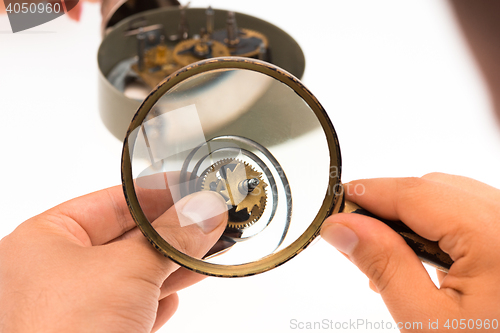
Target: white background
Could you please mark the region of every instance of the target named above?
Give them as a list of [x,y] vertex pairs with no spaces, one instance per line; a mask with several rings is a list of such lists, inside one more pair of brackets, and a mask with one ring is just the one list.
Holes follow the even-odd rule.
[[[460,174],[500,187],[500,128],[496,123],[484,85],[445,2],[436,0],[330,1],[311,0],[306,2],[255,0],[251,2],[220,0],[192,0],[191,7],[212,6],[246,13],[267,20],[285,30],[297,40],[305,52],[307,66],[303,81],[326,108],[338,133],[343,155],[343,180],[388,176],[419,176],[432,171]],[[0,237],[5,236],[24,220],[68,199],[120,183],[120,165],[121,143],[108,132],[100,121],[97,106],[97,51],[100,41],[100,11],[97,5],[85,4],[81,22],[75,23],[64,17],[24,32],[12,34],[6,16],[0,17],[0,160],[1,189],[0,196]],[[379,296],[368,289],[368,279],[326,242],[320,241],[287,264],[269,272],[251,278],[235,279],[210,278],[180,293],[180,305],[177,313],[161,331],[186,332],[289,332],[291,319],[302,321],[365,319],[378,322],[392,320]]]

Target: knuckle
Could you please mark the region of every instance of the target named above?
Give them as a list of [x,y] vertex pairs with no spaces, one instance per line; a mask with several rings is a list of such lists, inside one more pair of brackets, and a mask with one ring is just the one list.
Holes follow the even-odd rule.
[[417,188],[421,186],[425,183],[425,180],[421,178],[417,177],[405,177],[407,178],[402,178],[398,179],[398,189],[400,190],[404,190]]
[[394,207],[395,211],[399,213],[401,208],[419,201],[424,197],[425,185],[429,182],[424,179],[416,177],[410,177],[406,178],[400,178],[397,183],[396,192],[396,199],[394,202]]
[[363,258],[364,266],[364,272],[370,280],[372,280],[376,286],[380,293],[389,285],[391,280],[394,275],[395,271],[392,267],[395,267],[391,263],[391,252],[386,251],[384,252],[380,252],[374,255],[372,254]]
[[108,188],[104,190],[108,197],[114,212],[120,228],[120,234],[127,232],[130,228],[127,227],[127,223],[126,223],[129,212],[119,208],[123,205],[118,204],[114,197],[110,188]]
[[189,255],[193,255],[196,251],[197,243],[192,234],[187,230],[180,230],[176,228],[172,228],[167,226],[156,226],[155,228],[162,238],[163,238],[172,246],[179,251]]

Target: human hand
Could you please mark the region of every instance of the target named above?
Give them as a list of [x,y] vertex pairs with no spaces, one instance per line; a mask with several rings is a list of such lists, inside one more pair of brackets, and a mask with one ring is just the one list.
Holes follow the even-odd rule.
[[[203,276],[182,268],[158,253],[134,225],[120,187],[113,187],[72,200],[49,210],[23,223],[11,234],[0,240],[0,332],[149,332],[158,330],[176,311],[178,300],[176,292],[201,280]],[[201,258],[217,241],[225,228],[227,220],[227,207],[221,196],[214,192],[199,192],[183,198],[173,206],[171,194],[166,190],[143,190],[141,197],[149,199],[144,211],[162,237],[179,250],[191,256]],[[183,225],[193,223],[180,228],[179,218],[183,219]]]
[[372,218],[356,214],[337,214],[328,218],[323,225],[321,233],[323,238],[347,256],[370,280],[370,286],[381,295],[396,323],[422,322],[424,332],[429,329],[428,324],[438,321],[439,330],[431,330],[436,332],[453,330],[445,327],[446,321],[451,328],[453,319],[466,323],[468,331],[488,328],[484,323],[489,322],[489,331],[493,331],[492,321],[500,322],[500,241],[500,190],[468,178],[437,173],[432,173],[420,178],[393,178],[360,180],[345,184],[347,198],[376,215],[391,220],[400,220],[424,238],[439,242],[439,246],[455,260],[448,273],[438,272],[440,288],[436,288],[419,259],[401,237],[386,225]]

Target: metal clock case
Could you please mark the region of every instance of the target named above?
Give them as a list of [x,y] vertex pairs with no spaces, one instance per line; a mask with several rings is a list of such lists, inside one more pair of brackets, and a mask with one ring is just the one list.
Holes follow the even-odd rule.
[[[325,110],[308,89],[290,73],[269,63],[247,58],[228,57],[205,60],[188,66],[174,73],[154,89],[141,105],[130,125],[123,145],[122,166],[123,188],[131,213],[139,228],[158,251],[183,266],[200,273],[223,277],[237,277],[254,275],[274,268],[292,258],[305,248],[318,236],[323,222],[329,215],[341,212],[350,212],[375,216],[345,200],[340,176],[341,160],[339,144],[335,130]],[[165,234],[155,228],[154,218],[148,218],[153,201],[147,191],[155,191],[155,199],[165,194],[174,205],[186,196],[197,191],[216,191],[226,200],[228,224],[218,243],[202,258],[191,257],[166,240]],[[445,271],[451,266],[452,260],[433,242],[420,237],[401,222],[379,219],[401,235],[421,259]],[[266,88],[259,93],[251,92],[251,99],[239,99],[244,110],[232,121],[230,126],[217,127],[209,115],[214,105],[211,101],[215,97],[223,115],[233,117],[227,106],[235,91],[246,91],[249,82]]]
[[[99,80],[99,107],[102,121],[111,133],[120,140],[124,138],[128,125],[141,102],[158,83],[175,71],[191,63],[204,59],[221,56],[243,56],[263,59],[285,69],[300,78],[304,73],[305,63],[303,52],[294,39],[281,29],[263,20],[244,14],[209,8],[193,8],[166,6],[123,17],[141,9],[135,5],[139,2],[127,1],[118,1],[116,11],[110,10],[107,16],[111,16],[103,22],[106,32],[98,52]],[[148,1],[150,7],[157,5],[157,1]],[[242,94],[239,98],[246,98],[247,94]]]
[[166,7],[179,6],[179,2],[175,0],[103,0],[101,6],[102,21],[101,28],[102,35],[104,36],[112,30],[116,24],[130,16],[150,10]]

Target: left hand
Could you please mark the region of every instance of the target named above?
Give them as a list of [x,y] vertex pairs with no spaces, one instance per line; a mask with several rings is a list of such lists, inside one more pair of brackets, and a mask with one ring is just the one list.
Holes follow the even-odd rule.
[[[157,252],[135,226],[126,204],[121,187],[117,186],[72,200],[49,210],[23,223],[11,234],[0,240],[0,332],[148,332],[158,330],[176,311],[178,300],[177,291],[202,280],[203,276],[180,267]],[[148,190],[156,193],[145,194],[148,198],[147,216],[158,232],[179,250],[191,256],[200,258],[216,243],[225,228],[227,220],[226,204],[216,192],[199,192],[183,198],[173,206],[171,194],[160,190]],[[188,225],[180,228],[179,217]]]

